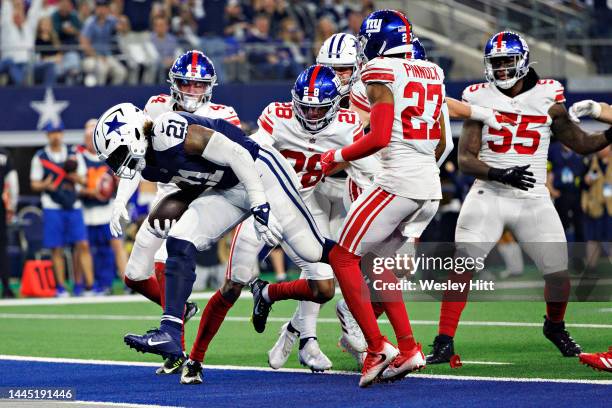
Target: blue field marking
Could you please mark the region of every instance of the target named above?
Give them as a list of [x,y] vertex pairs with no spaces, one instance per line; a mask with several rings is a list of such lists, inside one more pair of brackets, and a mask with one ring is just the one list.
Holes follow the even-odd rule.
[[460,380],[421,378],[415,376],[393,384],[378,384],[366,389],[357,388],[358,375],[332,375],[289,372],[280,372],[222,369],[204,369],[204,384],[193,386],[179,385],[179,375],[165,376],[155,376],[153,367],[116,365],[0,360],[0,386],[5,387],[63,387],[75,389],[76,399],[82,401],[91,401],[197,407],[246,407],[279,406],[295,408],[310,407],[435,407],[445,406],[462,407],[539,407],[553,405],[567,407],[608,407],[612,385],[604,385],[573,383]]

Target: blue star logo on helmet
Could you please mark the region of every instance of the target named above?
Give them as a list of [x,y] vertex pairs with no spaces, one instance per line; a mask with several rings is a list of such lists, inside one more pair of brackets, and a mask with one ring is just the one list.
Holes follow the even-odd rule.
[[111,133],[116,132],[121,135],[120,128],[127,123],[123,122],[122,122],[118,120],[119,115],[118,114],[109,122],[105,122],[105,125],[108,125],[107,136],[110,136]]

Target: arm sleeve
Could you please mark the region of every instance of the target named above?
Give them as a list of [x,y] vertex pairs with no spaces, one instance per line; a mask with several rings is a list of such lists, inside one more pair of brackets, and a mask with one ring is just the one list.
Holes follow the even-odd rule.
[[359,159],[370,155],[387,146],[390,141],[394,117],[394,105],[390,103],[377,103],[372,107],[370,121],[370,132],[363,137],[359,138],[356,142],[337,151],[335,157],[335,162],[351,161]]
[[7,190],[9,194],[9,209],[16,211],[17,205],[19,194],[19,189],[18,176],[16,170],[13,169],[8,172],[6,179]]
[[137,173],[135,177],[130,179],[121,178],[119,181],[115,201],[121,202],[125,206],[127,203],[138,188],[142,177],[141,173]]
[[42,13],[41,14],[42,8],[42,4],[43,0],[32,0],[30,7],[27,14],[26,21],[28,28],[32,33],[36,32],[37,25]]
[[265,195],[263,184],[253,158],[248,150],[240,144],[234,142],[224,135],[218,132],[214,132],[202,153],[202,157],[220,166],[229,166],[238,178],[244,185],[250,201],[251,208],[266,203],[267,199]]
[[445,149],[437,163],[438,167],[441,166],[452,151],[454,147],[450,118],[448,111],[448,107],[446,103],[443,103],[442,110],[442,115],[445,125],[445,136],[446,144]]

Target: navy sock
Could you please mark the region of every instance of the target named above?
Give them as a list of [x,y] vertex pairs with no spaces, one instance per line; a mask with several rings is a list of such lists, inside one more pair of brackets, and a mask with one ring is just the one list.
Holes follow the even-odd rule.
[[162,321],[170,321],[178,325],[180,330],[182,323],[185,304],[191,293],[194,281],[196,276],[195,271],[197,249],[191,242],[170,237],[167,240],[166,244],[168,255],[165,272],[165,306]]
[[329,253],[336,244],[336,242],[332,240],[325,238],[325,241],[323,245],[323,249],[322,256],[320,262],[329,264]]

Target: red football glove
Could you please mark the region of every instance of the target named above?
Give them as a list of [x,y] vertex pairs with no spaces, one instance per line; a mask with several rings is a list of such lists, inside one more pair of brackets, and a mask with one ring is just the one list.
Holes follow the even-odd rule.
[[335,168],[338,164],[335,160],[335,156],[336,150],[332,149],[322,154],[320,161],[322,171],[325,176],[329,175]]

